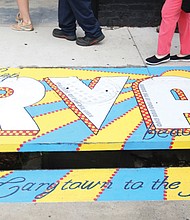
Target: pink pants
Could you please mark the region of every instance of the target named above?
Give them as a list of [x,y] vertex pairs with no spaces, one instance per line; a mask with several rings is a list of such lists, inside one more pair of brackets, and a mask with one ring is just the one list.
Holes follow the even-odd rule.
[[180,53],[184,55],[190,54],[190,13],[185,13],[185,12],[181,10],[182,0],[166,0],[164,6],[163,4],[162,13],[162,19],[160,27],[159,35],[158,40],[158,45],[157,54],[160,55],[165,55],[170,53],[170,50],[173,36],[175,31],[176,25],[178,23],[179,32],[180,40]]

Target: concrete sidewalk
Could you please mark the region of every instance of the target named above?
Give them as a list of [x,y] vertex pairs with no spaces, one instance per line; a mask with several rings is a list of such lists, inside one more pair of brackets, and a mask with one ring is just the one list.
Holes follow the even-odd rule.
[[181,202],[183,201],[173,202],[150,202],[144,201],[142,202],[111,202],[89,203],[62,203],[46,204],[48,203],[40,204],[1,204],[1,208],[0,219],[3,220],[9,219],[10,220],[14,219],[25,220],[60,220],[58,219],[65,220],[189,220],[190,218],[189,201]]
[[[145,58],[156,53],[157,38],[157,34],[154,27],[148,28],[130,28],[132,27],[113,28],[103,27],[103,31],[106,37],[104,41],[97,45],[89,47],[81,47],[76,45],[75,42],[71,42],[61,39],[57,39],[52,36],[52,29],[57,26],[57,0],[46,1],[42,0],[37,1],[31,1],[31,14],[35,30],[32,32],[18,32],[10,30],[10,26],[13,21],[17,11],[16,1],[1,0],[0,5],[0,68],[17,67],[111,67],[146,67]],[[80,220],[87,219],[94,219],[135,220],[139,219],[142,220],[162,220],[190,220],[189,202],[185,201],[171,202],[146,202],[124,202],[92,203],[65,203],[43,204],[1,204],[0,220],[11,219],[27,220],[38,219],[43,220],[50,219],[54,220],[61,219],[67,220],[74,219]],[[172,54],[179,53],[179,43],[178,34],[175,34],[172,47]],[[159,66],[190,66],[190,63],[174,63],[170,62]],[[82,30],[78,27],[77,31],[78,37],[83,35]]]
[[[136,67],[141,66],[145,67],[146,65],[144,61],[147,57],[153,55],[156,51],[157,39],[158,35],[153,27],[151,28],[134,28],[130,27],[114,28],[103,27],[103,31],[106,37],[103,41],[96,45],[88,47],[83,47],[79,46],[74,42],[63,39],[57,39],[52,36],[52,31],[55,26],[51,25],[43,26],[35,26],[35,30],[32,32],[19,32],[11,30],[10,26],[0,26],[0,38],[1,42],[0,47],[0,56],[1,58],[0,67],[4,68],[7,67]],[[179,38],[178,34],[175,34],[171,53],[174,54],[178,53],[179,49]],[[189,62],[169,62],[159,66],[188,66]],[[78,36],[84,36],[82,31],[78,26],[77,33]]]

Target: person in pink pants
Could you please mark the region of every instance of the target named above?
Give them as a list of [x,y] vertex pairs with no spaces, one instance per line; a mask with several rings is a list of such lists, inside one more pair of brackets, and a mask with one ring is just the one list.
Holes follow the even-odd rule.
[[[190,61],[190,13],[186,13],[181,9],[182,1],[183,0],[166,0],[163,6],[162,11],[162,19],[159,32],[158,41],[157,54],[146,59],[146,63],[150,65],[155,65],[166,62],[170,61]],[[178,23],[179,34],[180,38],[180,53],[177,55],[170,56],[170,52],[173,35],[174,35],[177,23]]]
[[30,31],[34,30],[31,20],[30,16],[29,7],[29,0],[17,0],[17,3],[19,11],[16,17],[16,21],[17,23],[13,25],[12,24],[12,29],[18,31]]

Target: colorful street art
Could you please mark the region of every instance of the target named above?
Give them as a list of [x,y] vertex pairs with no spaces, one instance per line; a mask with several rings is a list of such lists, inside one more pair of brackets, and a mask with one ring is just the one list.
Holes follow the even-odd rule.
[[[190,67],[174,67],[152,68],[89,68],[83,69],[47,68],[16,68],[0,69],[0,152],[56,152],[98,151],[121,150],[190,149],[190,89]],[[45,170],[25,170],[0,171],[0,202],[31,202],[35,203],[46,202],[77,202],[106,201],[171,200],[190,200],[190,168],[169,168],[101,169]]]
[[174,200],[190,200],[190,168],[141,168],[139,169],[106,169],[56,170],[12,171],[0,172],[0,202],[31,202],[35,203],[50,202],[75,202],[124,201],[155,200],[155,201]]
[[190,149],[190,109],[189,105],[190,95],[189,85],[190,81],[190,76],[189,67],[185,69],[181,68],[177,69],[167,68],[126,68],[120,69],[114,68],[106,69],[102,68],[98,69],[31,68],[15,69],[1,69],[0,80],[0,107],[1,111],[0,118],[0,152],[68,151],[118,150],[161,149]]

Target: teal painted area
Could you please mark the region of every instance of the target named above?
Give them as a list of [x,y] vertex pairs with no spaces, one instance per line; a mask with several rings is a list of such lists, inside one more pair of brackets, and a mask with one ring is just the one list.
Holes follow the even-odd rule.
[[[145,200],[163,200],[164,190],[164,184],[162,183],[164,180],[164,169],[162,168],[143,168],[141,169],[120,169],[118,173],[116,174],[108,185],[108,186],[98,199],[98,201],[129,201],[134,200],[132,201]],[[157,181],[159,183],[154,183]]]

